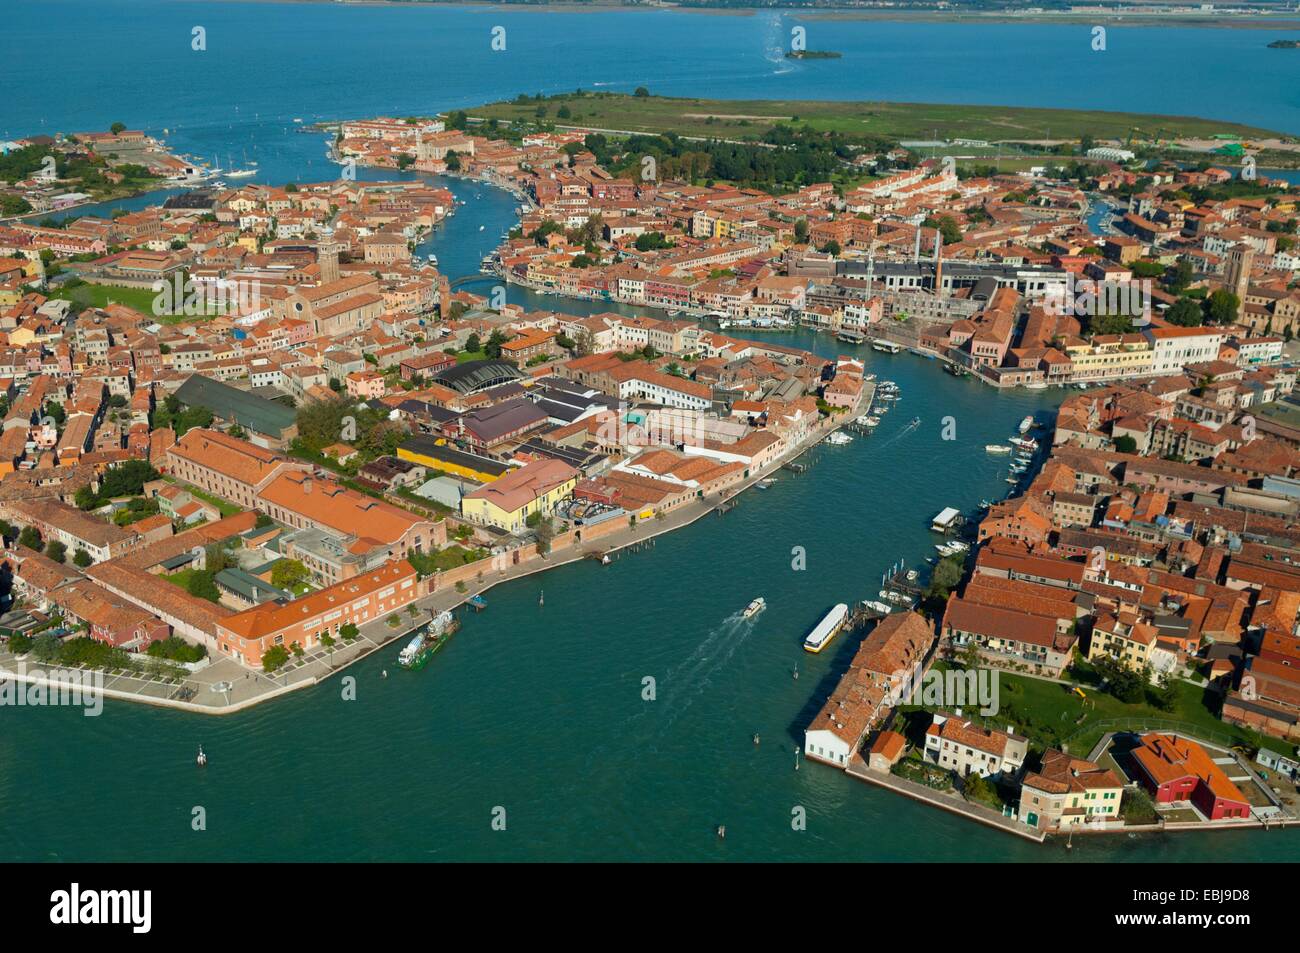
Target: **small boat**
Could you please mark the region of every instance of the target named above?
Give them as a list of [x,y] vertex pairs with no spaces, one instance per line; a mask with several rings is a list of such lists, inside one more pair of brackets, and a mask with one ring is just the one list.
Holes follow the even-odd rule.
[[438,262],[438,256],[433,253],[428,254],[426,259],[429,264],[437,266]]
[[750,619],[762,611],[766,608],[766,603],[763,597],[757,597],[749,603],[745,610],[741,613],[744,619]]
[[1018,428],[1020,434],[1023,435],[1027,433],[1034,425],[1034,419],[1031,415],[1027,415],[1021,421]]
[[852,442],[852,437],[839,431],[835,431],[827,437],[827,442],[834,445],[844,445]]
[[479,231],[484,231],[485,229],[485,225],[480,225],[479,227]]
[[252,169],[243,169],[239,170],[229,170],[224,173],[226,177],[233,178],[240,178],[252,176],[256,174],[256,170]]
[[985,446],[985,452],[992,454],[1009,454],[1011,451],[1011,447],[1007,445],[995,444],[990,444]]
[[769,479],[760,480],[755,484],[758,489],[765,490],[771,486],[773,481]]
[[862,605],[867,608],[879,613],[888,614],[893,611],[893,607],[885,602],[872,600],[870,601],[864,601]]
[[1038,450],[1038,443],[1034,439],[1025,437],[1011,437],[1008,441],[1012,444],[1027,450],[1034,451]]
[[207,762],[207,757],[200,744],[196,760],[197,766],[202,767],[206,766]]
[[1016,485],[1020,482],[1018,478],[1014,477],[1006,477],[1005,482],[1009,484]]
[[878,592],[878,596],[882,599],[888,599],[890,596],[890,591],[883,589]]
[[914,569],[910,569],[906,574],[905,578],[910,582],[914,582],[918,577],[918,571]]
[[871,427],[877,426],[880,422],[880,418],[875,416],[866,416],[863,420],[864,425]]

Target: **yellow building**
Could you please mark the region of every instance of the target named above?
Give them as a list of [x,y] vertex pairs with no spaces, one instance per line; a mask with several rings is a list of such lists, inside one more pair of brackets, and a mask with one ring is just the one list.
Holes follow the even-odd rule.
[[552,513],[557,503],[571,494],[576,484],[578,472],[560,460],[546,459],[527,464],[468,494],[461,501],[462,515],[469,520],[498,527],[509,532],[518,532],[526,528],[528,518],[536,512],[546,516]]
[[1026,775],[1022,783],[1018,815],[1027,825],[1045,830],[1062,829],[1118,819],[1124,786],[1113,772],[1092,762],[1070,756],[1058,750],[1049,749],[1043,753],[1040,771]]
[[397,452],[399,458],[427,468],[480,483],[489,483],[498,479],[511,469],[506,464],[447,446],[445,441],[426,437],[414,437],[400,445]]
[[1104,616],[1095,623],[1089,642],[1088,661],[1094,661],[1102,657],[1110,657],[1129,669],[1140,672],[1148,663],[1157,637],[1157,631],[1154,626],[1139,622],[1130,613],[1122,613],[1120,617]]
[[1085,342],[1067,345],[1064,349],[1073,364],[1073,381],[1085,381],[1146,376],[1152,373],[1154,364],[1154,354],[1148,341],[1138,334],[1096,335],[1090,344]]

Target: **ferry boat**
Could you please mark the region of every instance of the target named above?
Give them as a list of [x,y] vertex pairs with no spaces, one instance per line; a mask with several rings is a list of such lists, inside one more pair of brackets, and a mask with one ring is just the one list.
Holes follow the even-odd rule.
[[852,442],[852,437],[840,431],[835,431],[826,438],[828,443],[835,445],[844,445]]
[[1021,421],[1018,428],[1020,434],[1023,435],[1027,433],[1034,425],[1034,419],[1031,415],[1027,415]]
[[898,354],[902,349],[900,345],[886,340],[876,340],[872,342],[872,348],[877,351],[893,354]]
[[432,657],[449,639],[460,626],[449,611],[444,611],[430,622],[426,629],[413,637],[398,655],[398,666],[405,670],[416,671],[422,669]]
[[757,597],[749,603],[745,610],[741,613],[744,619],[750,619],[762,611],[766,608],[766,603],[763,597]]
[[842,628],[848,617],[848,608],[846,604],[841,603],[834,606],[807,637],[803,644],[805,650],[814,653],[819,653],[829,644]]
[[992,454],[1010,454],[1011,450],[1011,447],[1007,445],[993,444],[985,445],[985,452]]

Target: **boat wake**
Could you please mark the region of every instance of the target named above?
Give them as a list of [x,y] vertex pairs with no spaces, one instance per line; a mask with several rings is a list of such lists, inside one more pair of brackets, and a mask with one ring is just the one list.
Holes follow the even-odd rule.
[[724,668],[755,628],[755,619],[744,619],[742,612],[735,612],[712,629],[692,654],[668,672],[663,681],[665,688],[661,701],[670,710],[662,730],[667,730],[677,719],[707,688],[715,675]]
[[921,425],[920,419],[916,418],[911,421],[898,432],[876,446],[880,448],[888,447],[919,429]]

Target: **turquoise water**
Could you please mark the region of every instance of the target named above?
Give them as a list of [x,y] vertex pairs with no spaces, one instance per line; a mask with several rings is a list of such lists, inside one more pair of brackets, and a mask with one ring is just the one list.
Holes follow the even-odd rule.
[[[830,604],[873,596],[881,572],[899,557],[918,563],[933,550],[927,520],[946,504],[965,508],[1005,492],[1000,463],[982,453],[984,443],[1004,439],[1026,412],[1049,413],[1055,399],[1045,392],[1001,394],[943,373],[935,362],[863,352],[871,371],[899,381],[904,398],[872,437],[812,451],[810,472],[746,494],[732,513],[710,516],[604,568],[586,561],[488,591],[489,610],[473,617],[429,669],[381,678],[395,647],[347,671],[358,680],[358,700],[343,701],[337,680],[245,714],[215,720],[111,702],[96,720],[70,710],[5,710],[0,745],[0,856],[24,859],[507,859],[878,860],[1282,858],[1295,851],[1295,835],[1231,833],[1075,841],[1074,851],[1020,841],[866,786],[829,767],[793,761],[801,730],[854,652],[854,640],[843,637],[819,657],[802,652],[800,641]],[[781,338],[832,355],[844,349],[828,338],[799,334]],[[737,622],[736,613],[759,593],[770,605],[752,624]],[[194,806],[207,809],[208,831],[189,829]],[[808,830],[792,831],[793,807],[807,808]],[[641,700],[643,677],[656,678],[657,701]],[[791,570],[794,546],[807,550],[807,571]],[[940,439],[944,416],[955,418],[957,441]],[[203,772],[192,766],[200,742],[212,760]],[[506,809],[507,830],[491,830],[492,810]],[[725,842],[713,835],[720,822],[729,828]]]
[[[0,709],[0,858],[28,860],[520,859],[773,860],[1082,860],[1283,859],[1295,852],[1295,834],[1230,833],[1089,840],[1036,846],[863,785],[824,765],[793,766],[801,734],[856,648],[846,636],[818,657],[803,652],[799,642],[831,604],[874,596],[883,569],[902,557],[915,564],[933,553],[928,521],[940,509],[1004,495],[1003,466],[981,448],[1004,439],[1026,413],[1050,414],[1059,394],[1002,393],[944,374],[934,361],[862,351],[870,370],[900,383],[903,399],[874,436],[812,452],[810,472],[746,494],[727,516],[710,516],[604,568],[587,561],[497,588],[429,669],[382,679],[395,647],[353,668],[359,698],[343,702],[338,679],[245,714],[215,720],[109,701],[101,718],[87,719],[75,710]],[[869,49],[877,68],[819,72],[821,64],[790,64],[764,51],[791,21],[766,14],[748,18],[673,13],[547,14],[526,11],[369,9],[322,6],[53,0],[10,5],[0,49],[5,88],[0,134],[103,126],[114,119],[172,134],[182,151],[257,159],[267,181],[333,177],[320,136],[295,133],[290,119],[441,109],[536,90],[647,84],[657,91],[739,96],[1008,100],[1214,114],[1299,128],[1296,88],[1277,90],[1251,72],[1252,99],[1237,96],[1247,79],[1206,56],[1192,68],[1188,50],[1238,48],[1251,31],[1163,31],[1172,52],[1144,49],[1145,63],[1177,62],[1186,83],[1162,84],[1099,73],[1080,103],[1063,29],[836,23],[833,49]],[[514,198],[472,182],[447,183],[466,203],[427,244],[452,276],[469,274],[513,216]],[[58,76],[37,76],[38,26],[69,27],[98,39],[98,57],[63,57]],[[498,21],[510,25],[511,54],[487,69],[467,41]],[[1024,28],[1036,40],[1024,58],[1006,64],[986,51]],[[801,332],[774,338],[831,356],[854,348]],[[194,66],[187,39],[194,23],[209,27],[209,60]],[[596,307],[511,290],[511,299],[578,312]],[[760,593],[770,607],[750,624],[735,615]],[[576,34],[606,39],[581,55],[572,54]],[[807,808],[808,830],[791,830],[791,810]],[[207,810],[207,831],[190,830],[195,806]],[[791,569],[794,546],[807,549],[807,571]],[[955,419],[957,441],[941,440],[944,417]],[[646,676],[656,679],[657,701],[641,700]],[[1142,40],[1144,30],[1129,30],[1111,51]],[[200,742],[211,758],[205,771],[192,765]],[[496,807],[505,808],[506,831],[491,829]],[[104,89],[119,104],[106,116]]]

